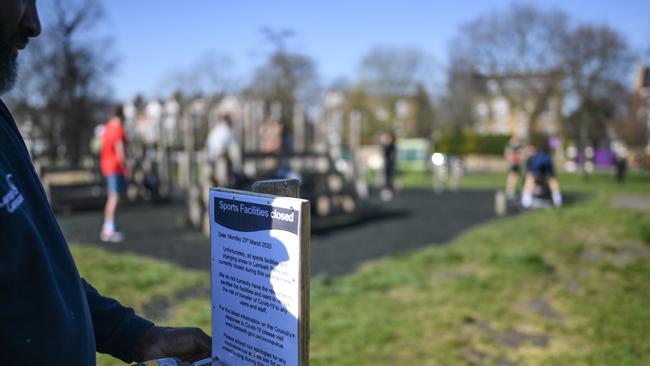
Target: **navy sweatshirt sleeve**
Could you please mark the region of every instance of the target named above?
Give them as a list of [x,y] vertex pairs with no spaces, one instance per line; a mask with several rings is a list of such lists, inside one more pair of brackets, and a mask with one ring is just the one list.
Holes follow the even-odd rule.
[[123,306],[116,300],[103,296],[94,288],[84,280],[82,280],[90,310],[94,330],[97,352],[110,354],[126,362],[133,362],[133,348],[145,332],[153,326],[152,323],[136,315],[132,309]]
[[121,305],[115,300],[102,296],[91,286],[81,279],[64,237],[52,211],[19,132],[8,110],[0,100],[0,365],[70,365],[89,366],[95,364],[95,351],[109,353],[127,362],[131,360],[134,347],[145,331],[153,324],[136,316],[132,310]]

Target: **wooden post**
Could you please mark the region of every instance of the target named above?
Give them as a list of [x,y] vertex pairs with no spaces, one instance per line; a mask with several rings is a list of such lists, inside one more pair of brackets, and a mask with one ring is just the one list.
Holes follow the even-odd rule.
[[352,154],[351,162],[354,169],[353,174],[358,177],[359,173],[359,150],[361,142],[361,113],[358,111],[351,111],[349,119],[349,147]]
[[252,191],[257,193],[261,193],[279,196],[299,198],[300,195],[299,182],[297,179],[275,179],[271,180],[264,180],[255,182],[252,186]]
[[304,106],[298,102],[294,107],[293,120],[293,131],[294,151],[299,152],[304,152],[306,147],[305,121],[304,114]]
[[361,144],[362,115],[360,111],[355,110],[350,113],[349,126],[349,146],[352,153],[351,161],[353,169],[351,174],[354,178],[356,191],[360,198],[365,199],[369,197],[368,185],[366,177],[366,169],[361,160],[360,148]]
[[264,118],[264,102],[260,101],[256,101],[253,105],[252,124],[252,131],[249,131],[250,135],[251,143],[248,145],[251,147],[249,151],[260,151],[260,129],[262,125]]
[[505,216],[507,212],[507,200],[505,192],[501,190],[498,190],[495,194],[495,212],[497,216]]
[[[173,97],[164,102],[164,110],[161,129],[161,139],[163,142],[164,149],[162,152],[165,162],[165,174],[164,178],[167,191],[170,196],[175,188],[179,186],[178,177],[178,154],[172,154],[172,149],[174,146],[174,139],[178,137],[179,119],[179,115],[180,105]],[[161,183],[163,178],[161,175]]]
[[282,119],[283,107],[282,103],[277,101],[275,101],[271,103],[270,108],[270,120],[274,122],[283,123]]
[[180,182],[182,187],[189,190],[192,183],[191,175],[192,171],[192,156],[194,148],[194,144],[192,128],[192,117],[189,108],[184,110],[181,116],[182,133],[183,141],[183,154],[180,162],[181,164],[180,169]]

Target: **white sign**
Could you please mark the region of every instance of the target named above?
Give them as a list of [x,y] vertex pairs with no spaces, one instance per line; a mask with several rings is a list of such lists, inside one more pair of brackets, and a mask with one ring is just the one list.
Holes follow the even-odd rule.
[[301,358],[300,316],[301,310],[301,265],[305,263],[301,252],[302,216],[305,200],[285,197],[276,197],[252,193],[215,189],[210,192],[212,275],[212,324],[213,356],[228,366],[298,366]]

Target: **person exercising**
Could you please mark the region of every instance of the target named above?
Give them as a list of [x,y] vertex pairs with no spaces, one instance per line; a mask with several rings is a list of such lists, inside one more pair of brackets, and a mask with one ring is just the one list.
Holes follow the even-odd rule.
[[506,183],[506,197],[509,199],[514,199],[517,185],[521,172],[521,163],[523,159],[524,151],[524,147],[520,140],[517,136],[512,136],[512,137],[505,150],[504,155],[509,164],[509,170]]
[[550,154],[551,148],[545,139],[540,139],[531,152],[531,156],[527,162],[527,172],[525,178],[522,194],[522,205],[527,208],[532,207],[534,196],[538,196],[540,192],[536,192],[539,188],[548,186],[550,188],[551,198],[554,206],[558,207],[562,205],[562,197],[558,180],[555,176],[553,162]]

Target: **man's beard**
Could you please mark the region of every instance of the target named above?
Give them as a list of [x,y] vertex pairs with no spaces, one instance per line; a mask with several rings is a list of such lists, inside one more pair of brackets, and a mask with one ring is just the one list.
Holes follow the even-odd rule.
[[0,95],[10,90],[15,84],[17,77],[17,58],[14,52],[15,48],[15,43],[11,37],[7,37],[3,34],[0,33]]

